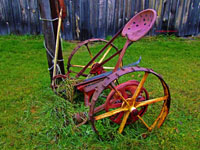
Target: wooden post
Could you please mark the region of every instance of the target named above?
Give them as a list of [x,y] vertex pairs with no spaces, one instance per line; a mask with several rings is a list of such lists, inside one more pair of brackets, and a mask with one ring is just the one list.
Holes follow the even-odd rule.
[[[45,42],[45,46],[47,50],[47,56],[49,69],[51,82],[52,82],[53,74],[53,67],[54,65],[52,55],[54,58],[55,54],[56,41],[58,24],[58,19],[56,20],[54,19],[59,17],[57,16],[56,7],[56,0],[38,0],[38,2],[40,10],[40,15],[42,19],[42,28],[44,36]],[[59,67],[62,74],[65,74],[64,66],[64,62],[63,60],[61,42],[59,42],[58,58],[58,62],[57,63]]]

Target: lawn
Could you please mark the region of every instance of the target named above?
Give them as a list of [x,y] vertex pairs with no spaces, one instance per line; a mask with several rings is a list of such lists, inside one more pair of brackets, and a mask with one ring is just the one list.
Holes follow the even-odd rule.
[[[191,38],[185,39],[172,36],[167,36],[147,37],[133,44],[127,51],[124,57],[124,64],[126,65],[137,60],[141,55],[142,59],[140,66],[148,68],[153,68],[153,70],[162,75],[164,79],[170,87],[171,97],[171,106],[169,115],[161,128],[153,130],[150,134],[141,123],[137,126],[127,127],[122,135],[115,133],[113,138],[106,137],[101,141],[92,130],[90,123],[84,125],[79,128],[75,127],[71,117],[73,113],[85,109],[81,103],[74,105],[67,101],[55,95],[50,88],[50,81],[45,50],[43,46],[43,36],[13,36],[1,36],[0,39],[0,149],[95,149],[166,149],[195,150],[200,149],[200,114],[199,110],[200,106],[200,38]],[[76,42],[63,42],[65,65],[67,64],[67,59],[72,49],[76,46]],[[122,47],[125,40],[121,38],[116,41],[117,46]],[[84,60],[80,56],[76,63]],[[80,55],[85,55],[85,51],[80,51]],[[109,134],[113,131],[104,130]]]

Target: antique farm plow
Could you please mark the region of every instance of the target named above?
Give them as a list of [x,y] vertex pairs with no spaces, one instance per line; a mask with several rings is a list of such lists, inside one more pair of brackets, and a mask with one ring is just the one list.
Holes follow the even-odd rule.
[[[135,15],[122,29],[117,32],[113,38],[109,41],[102,39],[90,39],[82,42],[73,50],[68,59],[67,70],[66,75],[58,74],[56,70],[58,43],[57,43],[54,63],[54,71],[52,83],[52,88],[57,94],[62,93],[69,93],[65,95],[68,99],[72,99],[74,89],[84,94],[84,102],[85,106],[89,107],[89,112],[75,115],[77,119],[80,119],[83,114],[88,117],[94,130],[97,134],[101,125],[109,126],[114,124],[113,130],[117,129],[119,133],[123,132],[125,126],[134,124],[137,120],[141,123],[150,131],[157,126],[159,128],[163,123],[169,111],[170,105],[170,94],[168,86],[162,77],[162,76],[155,72],[151,69],[140,67],[138,65],[141,59],[141,58],[136,62],[125,66],[122,61],[126,51],[129,46],[143,37],[153,26],[156,19],[156,12],[151,9],[147,9]],[[127,39],[123,47],[119,48],[113,44],[116,39],[121,36]],[[61,89],[63,81],[68,84],[74,83],[71,85],[72,91],[67,91],[66,88]],[[86,61],[79,60],[80,57],[86,57]],[[62,6],[60,10],[60,19],[61,21],[62,10]],[[99,44],[104,45],[104,46],[98,49]],[[87,52],[87,55],[82,55],[82,52]],[[58,36],[60,31],[59,32],[60,25],[58,26]],[[157,115],[151,115],[156,111]],[[86,122],[85,119],[82,124]]]

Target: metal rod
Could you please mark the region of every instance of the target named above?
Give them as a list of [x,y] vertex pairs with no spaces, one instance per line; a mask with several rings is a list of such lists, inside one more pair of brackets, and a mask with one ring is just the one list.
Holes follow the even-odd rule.
[[[54,60],[54,64],[53,77],[54,78],[56,74],[56,70],[57,60],[59,47],[60,33],[61,26],[62,16],[62,8],[61,8],[59,16],[59,20],[58,25],[57,32],[56,47]],[[52,85],[54,85],[54,79],[52,82]]]

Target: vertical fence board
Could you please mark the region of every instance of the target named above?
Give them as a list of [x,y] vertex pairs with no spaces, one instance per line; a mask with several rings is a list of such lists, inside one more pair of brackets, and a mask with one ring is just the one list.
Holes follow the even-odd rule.
[[30,1],[29,5],[30,19],[31,30],[31,34],[36,34],[40,33],[39,29],[40,30],[39,18],[38,20],[39,16],[38,18],[39,15],[38,10],[37,4],[38,5],[36,0],[30,0],[29,3]]
[[136,0],[132,0],[131,3],[132,1],[131,6],[131,16],[134,16],[135,14],[135,10]]
[[[197,19],[197,30],[195,34],[199,34],[200,32],[200,15],[199,16],[197,15],[198,16]],[[200,14],[200,1],[198,3],[198,10],[197,14]]]
[[194,9],[195,14],[194,23],[193,22],[195,30],[192,35],[197,35],[198,31],[198,25],[199,17],[200,15],[197,14],[200,14],[200,7],[199,9],[200,5],[200,1],[195,1],[194,7],[195,5],[195,11]]
[[185,32],[185,36],[186,34],[189,35],[195,35],[196,30],[197,26],[198,19],[197,21],[198,16],[196,15],[197,13],[195,12],[198,12],[198,6],[197,1],[193,0],[191,2],[191,3],[190,7],[188,24],[187,29],[188,33]]
[[10,1],[4,0],[4,4],[5,3],[7,8],[5,9],[6,11],[4,12],[8,15],[6,15],[7,17],[6,18],[9,30],[11,31],[9,32],[14,34],[15,32],[14,20],[13,16],[12,1]]
[[178,11],[176,17],[176,25],[175,25],[177,32],[178,30],[178,34],[179,36],[181,32],[181,28],[182,24],[181,26],[182,22],[182,15],[184,12],[184,4],[185,0],[179,0],[179,2],[177,6]]
[[193,0],[187,0],[186,2],[184,15],[182,21],[182,29],[183,31],[182,32],[184,33],[190,23],[189,22],[190,19],[189,18],[191,17],[189,12],[191,11],[192,1]]
[[21,24],[23,31],[29,34],[30,34],[30,21],[29,20],[30,18],[28,14],[29,14],[28,7],[28,3],[27,5],[28,1],[26,0],[20,0],[21,14]]
[[[179,36],[184,36],[195,35],[199,34],[200,30],[200,0],[65,0],[67,11],[67,16],[63,23],[64,30],[62,33],[62,38],[70,40],[83,40],[89,38],[95,37],[99,37],[103,38],[109,35],[113,35],[133,16],[138,12],[145,9],[149,8],[153,8],[157,11],[158,17],[156,21],[156,24],[150,32],[149,35],[159,34],[158,30],[171,31],[178,31],[177,34]],[[11,34],[41,34],[41,24],[39,19],[38,0],[0,0],[0,35]]]
[[[155,0],[149,0],[149,8],[152,9],[156,9],[154,8],[155,6]],[[155,27],[154,25],[148,34],[149,35],[153,35],[154,29],[155,31]]]
[[115,10],[114,12],[115,8],[115,1],[113,0],[108,0],[107,9],[108,9],[107,12],[107,35],[112,35],[113,33],[114,27],[113,29],[114,23],[114,18]]
[[175,27],[175,19],[176,11],[179,11],[176,9],[177,3],[177,1],[171,0],[171,7],[169,11],[170,11],[169,14],[168,26],[168,30],[170,30],[174,32],[176,32]]
[[71,12],[70,1],[66,0],[65,1],[67,11],[67,15],[65,19],[63,21],[64,31],[62,31],[62,36],[64,39],[73,40],[73,37],[72,32],[68,32],[71,31],[72,31],[72,18],[71,14],[73,14]]
[[7,20],[6,9],[5,11],[6,7],[5,8],[6,5],[4,0],[1,1],[0,10],[0,34],[3,35],[10,34]]
[[123,0],[119,0],[119,4],[118,17],[118,21],[117,19],[118,23],[118,31],[120,27],[121,28],[123,25],[123,11],[124,5]]
[[165,20],[164,15],[166,11],[165,12],[166,8],[166,0],[159,0],[155,2],[157,3],[156,4],[155,8],[157,12],[157,18],[155,27],[156,27],[156,35],[158,32],[157,31],[160,31],[162,27],[163,23],[164,21],[165,23]]
[[97,37],[98,23],[99,12],[98,11],[98,0],[91,0],[90,3],[90,23],[91,27],[90,25],[91,29],[91,33],[92,35],[90,36],[95,37]]
[[148,9],[149,7],[149,0],[145,0],[145,2],[144,9]]
[[90,30],[87,29],[90,28],[90,16],[88,8],[89,4],[89,0],[84,0],[86,1],[80,1],[80,5],[81,3],[80,8],[80,39],[82,40],[90,38]]
[[126,21],[127,23],[128,19],[129,21],[132,15],[131,14],[131,10],[132,0],[128,0],[127,3],[127,11]]
[[81,0],[71,0],[72,6],[72,20],[73,18],[72,23],[73,24],[72,29],[74,33],[74,38],[76,39],[80,39],[80,34],[81,30],[80,32],[81,26],[81,20],[80,22],[81,18],[80,19],[81,15]]
[[104,0],[99,0],[99,4],[98,2],[99,6],[99,11],[98,26],[98,32],[97,36],[101,38],[105,37],[105,33],[106,29],[105,31],[106,27],[106,13],[105,15],[106,9],[106,1]]
[[114,14],[114,23],[113,27],[114,25],[114,29],[113,32],[114,30],[113,34],[117,32],[118,28],[118,19],[119,5],[119,1],[117,0],[115,2],[115,6],[114,11],[115,9]]
[[123,19],[122,17],[123,21],[123,26],[127,21],[127,17],[128,11],[127,13],[128,9],[128,0],[124,0],[123,3],[123,7],[124,5],[122,12],[123,10]]
[[13,19],[12,26],[14,26],[14,30],[13,33],[16,34],[20,34],[22,32],[21,25],[21,15],[20,11],[21,13],[20,8],[19,1],[14,1],[16,2],[12,1],[11,6]]

